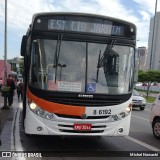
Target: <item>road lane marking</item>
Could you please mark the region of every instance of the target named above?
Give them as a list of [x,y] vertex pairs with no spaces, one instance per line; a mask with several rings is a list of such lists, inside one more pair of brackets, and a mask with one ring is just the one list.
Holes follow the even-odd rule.
[[150,112],[152,110],[150,109],[145,109],[145,110]]
[[131,141],[144,147],[150,150],[155,151],[160,151],[160,149],[157,148],[147,144],[143,142],[129,136],[125,136],[127,137],[123,137]]
[[[157,148],[147,144],[141,141],[139,141],[139,140],[129,136],[126,136],[125,138],[131,141],[140,145],[153,151],[160,151],[160,149]],[[143,119],[141,120],[149,121],[149,120],[144,118],[133,115],[130,115],[136,118]]]
[[130,116],[141,119],[146,121],[150,121],[147,119],[143,118],[133,115]]
[[20,140],[20,131],[19,124],[20,110],[20,105],[22,104],[19,104],[19,107],[17,112],[16,125],[17,123],[15,131],[16,136],[15,141],[16,139],[16,145],[15,143],[16,148],[15,149],[19,151],[23,151],[22,146]]

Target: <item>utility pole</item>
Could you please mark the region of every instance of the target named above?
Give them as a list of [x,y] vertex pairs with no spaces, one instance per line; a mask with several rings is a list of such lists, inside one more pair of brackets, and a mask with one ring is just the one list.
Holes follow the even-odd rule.
[[[4,84],[7,85],[7,0],[5,0],[5,25],[4,29],[5,27],[4,34]],[[4,106],[3,107],[4,109],[7,108],[7,96],[4,96]]]
[[150,70],[152,70],[152,64],[153,50],[154,41],[155,31],[155,24],[156,20],[155,22],[156,17],[157,7],[157,0],[156,0],[155,7],[155,12],[153,22],[154,20],[153,24],[153,28],[152,41],[151,49],[150,60]]

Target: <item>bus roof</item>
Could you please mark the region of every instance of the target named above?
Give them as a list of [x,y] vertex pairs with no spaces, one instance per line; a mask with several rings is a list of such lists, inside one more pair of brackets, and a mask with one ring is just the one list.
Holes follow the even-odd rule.
[[55,34],[62,33],[83,35],[86,36],[112,37],[115,38],[117,37],[122,39],[126,39],[135,40],[136,38],[136,27],[133,23],[129,22],[119,19],[102,15],[100,15],[85,13],[64,12],[45,12],[41,13],[37,13],[33,15],[32,22],[28,29],[27,34],[31,32],[38,35],[41,33],[50,34],[50,33]]
[[123,20],[118,18],[106,16],[104,15],[93,14],[89,13],[85,13],[71,12],[39,12],[41,13],[37,13],[33,15],[32,20],[32,25],[37,17],[45,16],[43,17],[48,16],[57,16],[55,15],[59,16],[57,15],[62,16],[80,16],[93,18],[97,18],[102,19],[111,20],[124,23],[132,26],[136,28],[135,24],[128,21]]

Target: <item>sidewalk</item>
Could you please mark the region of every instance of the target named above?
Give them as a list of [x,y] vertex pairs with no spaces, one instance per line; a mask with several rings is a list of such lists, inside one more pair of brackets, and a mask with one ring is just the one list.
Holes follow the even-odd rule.
[[11,109],[1,109],[4,105],[4,97],[1,96],[1,92],[0,94],[0,138],[1,142],[0,151],[7,150],[5,151],[9,150],[10,152],[11,148],[11,137],[13,128],[12,124],[13,126],[13,122],[15,111],[16,107],[17,109],[18,103],[17,95],[14,95],[13,100],[13,105],[9,108]]
[[6,110],[2,110],[2,108],[4,105],[4,96],[3,98],[0,92],[0,139],[1,145],[0,146],[2,146],[2,131],[4,127],[6,121],[8,117],[10,111],[9,110],[11,109]]
[[2,131],[6,120],[8,116],[9,112],[10,109],[6,110],[7,109],[2,110],[2,108],[4,105],[4,97],[1,96],[1,92],[0,95],[0,135]]

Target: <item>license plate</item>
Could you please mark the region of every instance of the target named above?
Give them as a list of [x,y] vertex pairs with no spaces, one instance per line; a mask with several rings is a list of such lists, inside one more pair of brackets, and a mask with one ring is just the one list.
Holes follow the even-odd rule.
[[74,124],[74,130],[85,131],[91,130],[92,126],[91,124]]

